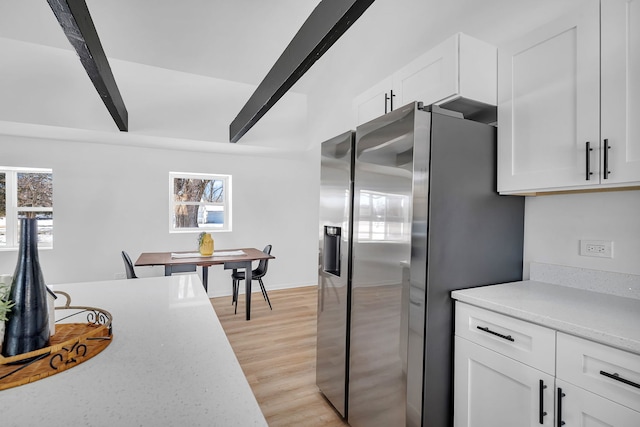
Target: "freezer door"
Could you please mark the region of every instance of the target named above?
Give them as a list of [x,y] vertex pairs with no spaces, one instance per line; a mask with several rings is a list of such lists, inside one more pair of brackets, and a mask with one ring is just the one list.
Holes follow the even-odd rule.
[[353,152],[354,132],[347,132],[322,144],[319,238],[317,344],[316,382],[319,388],[341,415],[346,416],[347,363],[348,357],[349,267],[351,221]]
[[351,334],[349,384],[349,424],[354,427],[405,426],[407,374],[407,352],[409,313],[409,278],[411,250],[412,192],[412,177],[416,106],[411,104],[359,127],[356,132],[356,153],[354,183],[354,217]]

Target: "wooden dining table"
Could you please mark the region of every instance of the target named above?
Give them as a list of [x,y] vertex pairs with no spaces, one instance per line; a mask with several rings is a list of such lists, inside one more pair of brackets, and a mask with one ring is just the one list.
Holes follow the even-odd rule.
[[245,277],[246,320],[250,320],[250,316],[252,273],[252,262],[267,259],[274,259],[275,257],[260,250],[255,248],[240,248],[238,249],[224,249],[214,251],[213,256],[202,256],[196,252],[147,252],[141,253],[135,263],[135,266],[157,266],[162,265],[165,269],[165,276],[169,276],[177,272],[195,271],[196,266],[202,267],[202,280],[205,291],[208,291],[208,267],[215,265],[223,265],[223,269],[232,269],[234,273],[239,269],[244,269]]

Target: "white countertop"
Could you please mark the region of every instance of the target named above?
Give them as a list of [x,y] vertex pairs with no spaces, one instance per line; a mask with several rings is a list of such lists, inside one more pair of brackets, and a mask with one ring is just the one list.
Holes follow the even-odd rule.
[[522,281],[510,283],[456,291],[451,293],[454,299],[574,335],[640,354],[640,299],[624,297],[535,281]]
[[49,426],[227,426],[268,426],[197,275],[176,275],[167,277],[56,285],[51,288],[70,293],[72,305],[88,305],[105,309],[113,315],[113,342],[100,354],[71,369],[33,383],[0,391],[0,406],[3,427],[44,425]]

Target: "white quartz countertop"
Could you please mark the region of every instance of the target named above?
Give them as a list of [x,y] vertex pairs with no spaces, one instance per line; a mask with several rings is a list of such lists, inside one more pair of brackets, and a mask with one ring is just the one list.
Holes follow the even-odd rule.
[[0,408],[3,427],[44,425],[51,426],[268,426],[197,275],[177,275],[142,279],[79,283],[53,286],[54,290],[70,293],[72,305],[88,305],[105,309],[113,315],[113,341],[104,351],[74,368],[29,384],[0,391]]
[[635,353],[640,354],[640,299],[629,298],[535,281],[521,281],[511,283],[461,290],[452,292],[452,297],[457,300],[551,328],[563,332],[595,341]]

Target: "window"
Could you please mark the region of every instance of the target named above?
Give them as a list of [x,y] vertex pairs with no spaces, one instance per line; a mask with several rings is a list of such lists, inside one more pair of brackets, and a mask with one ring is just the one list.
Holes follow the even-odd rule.
[[231,231],[231,175],[223,175],[170,172],[170,232],[219,231]]
[[409,206],[409,197],[405,195],[393,194],[361,190],[359,196],[359,218],[356,230],[358,241],[395,241],[399,242],[408,241],[410,237],[411,228]]
[[53,244],[53,175],[51,169],[0,167],[0,249],[16,249],[19,245],[19,231],[20,223],[19,218],[34,217],[38,219],[38,248],[51,248]]

